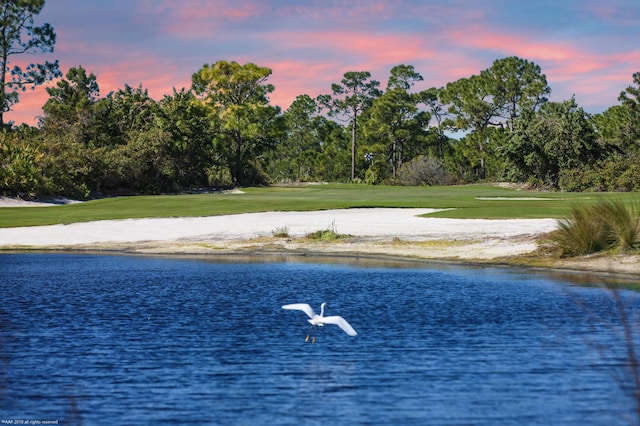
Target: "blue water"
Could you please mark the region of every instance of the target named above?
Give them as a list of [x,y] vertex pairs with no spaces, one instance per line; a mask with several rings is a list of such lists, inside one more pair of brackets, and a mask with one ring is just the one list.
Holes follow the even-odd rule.
[[[625,349],[616,309],[609,294],[599,288],[579,287],[549,276],[499,269],[375,264],[240,261],[64,254],[2,254],[0,260],[0,420],[57,420],[61,424],[293,424],[568,425],[622,425],[636,422],[634,400],[628,396]],[[282,304],[308,302],[318,309],[321,302],[328,302],[326,315],[343,315],[360,334],[352,338],[333,325],[317,329],[315,345],[304,340],[311,329],[303,312],[281,310]],[[640,302],[636,293],[621,293],[632,316]]]

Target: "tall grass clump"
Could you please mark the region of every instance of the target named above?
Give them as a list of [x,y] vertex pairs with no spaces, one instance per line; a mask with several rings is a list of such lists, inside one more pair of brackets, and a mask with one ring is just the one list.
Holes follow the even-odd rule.
[[633,249],[640,232],[638,211],[636,207],[626,207],[623,202],[603,200],[593,207],[597,214],[607,225],[607,233],[606,237],[610,248],[626,251]]
[[276,227],[276,228],[272,230],[272,233],[273,237],[280,238],[289,238],[289,228],[285,226],[281,227]]
[[604,234],[604,226],[585,210],[575,207],[571,210],[569,218],[558,220],[559,229],[553,235],[553,239],[558,245],[563,256],[577,256],[592,253],[603,249],[602,241]]
[[640,233],[638,213],[637,208],[628,208],[622,201],[611,201],[603,200],[592,206],[584,208],[576,207],[572,209],[568,218],[559,220],[559,229],[553,234],[552,239],[558,244],[563,256],[580,256],[604,250],[612,250],[627,251],[633,249]]
[[309,233],[306,236],[307,238],[312,240],[327,241],[331,241],[347,237],[348,235],[338,233],[336,225],[334,220],[331,224],[329,228]]

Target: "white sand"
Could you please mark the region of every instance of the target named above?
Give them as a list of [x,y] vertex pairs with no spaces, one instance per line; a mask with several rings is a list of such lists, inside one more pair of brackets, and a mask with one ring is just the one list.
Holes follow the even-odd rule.
[[262,237],[271,237],[275,229],[286,228],[292,238],[299,237],[318,230],[334,229],[339,233],[364,238],[370,241],[381,241],[395,239],[406,241],[447,240],[476,240],[530,236],[551,231],[556,228],[556,220],[550,219],[483,220],[478,219],[468,220],[417,217],[419,215],[434,212],[434,209],[405,209],[376,208],[299,212],[272,212],[203,217],[145,219],[110,220],[59,225],[0,229],[0,247],[28,246],[33,247],[62,246],[114,243],[136,243],[154,241],[216,241],[247,240]]

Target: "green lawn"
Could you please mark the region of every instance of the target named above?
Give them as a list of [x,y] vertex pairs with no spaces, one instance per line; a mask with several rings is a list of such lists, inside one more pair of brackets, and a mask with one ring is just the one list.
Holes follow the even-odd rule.
[[[442,187],[398,187],[349,184],[328,184],[293,187],[275,187],[243,188],[243,194],[220,193],[212,194],[143,196],[108,198],[64,206],[21,208],[0,208],[0,227],[26,226],[77,222],[110,219],[161,217],[202,216],[265,211],[296,211],[366,207],[391,207],[402,208],[411,207],[456,209],[435,213],[430,216],[456,218],[561,218],[575,205],[593,203],[602,198],[620,199],[629,204],[640,205],[640,193],[569,193],[522,191],[487,185],[452,186]],[[525,200],[531,197],[537,200]]]

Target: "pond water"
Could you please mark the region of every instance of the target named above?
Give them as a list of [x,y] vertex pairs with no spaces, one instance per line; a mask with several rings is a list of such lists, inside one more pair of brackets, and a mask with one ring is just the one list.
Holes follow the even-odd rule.
[[[57,421],[61,424],[293,424],[570,425],[622,425],[636,422],[634,400],[629,396],[626,348],[621,332],[619,313],[609,292],[597,288],[572,285],[563,279],[508,269],[448,267],[415,263],[402,266],[377,263],[316,263],[304,260],[264,261],[32,253],[0,255],[0,420]],[[331,324],[315,331],[316,343],[304,342],[311,330],[304,312],[281,310],[282,304],[308,302],[318,311],[321,302],[327,302],[326,315],[343,315],[359,334],[353,338]],[[633,316],[640,302],[636,292],[622,291],[623,301]]]

